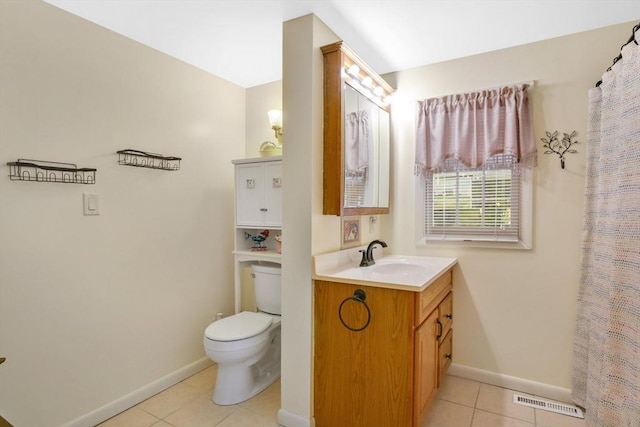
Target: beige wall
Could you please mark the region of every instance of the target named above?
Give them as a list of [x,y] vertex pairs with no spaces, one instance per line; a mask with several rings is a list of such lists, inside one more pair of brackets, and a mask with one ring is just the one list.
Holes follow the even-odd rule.
[[[251,158],[260,156],[259,150],[262,143],[266,141],[277,142],[273,131],[270,126],[267,112],[272,109],[277,109],[282,110],[282,81],[278,81],[249,88],[246,91],[246,139],[245,143],[246,151],[246,157]],[[287,126],[283,119],[283,129]]]
[[[79,425],[93,425],[90,414],[103,407],[153,383],[168,386],[166,376],[195,369],[207,362],[202,345],[202,332],[218,312],[233,312],[233,219],[233,171],[231,160],[245,156],[245,90],[40,1],[0,1],[0,219],[0,355],[8,359],[0,368],[0,413],[16,426],[47,427],[64,425],[85,416]],[[7,163],[22,158],[62,161],[97,168],[96,185],[57,184],[9,181]],[[183,157],[181,170],[173,172],[118,166],[116,150],[130,148]],[[82,216],[82,192],[99,194],[101,214],[95,218]]]
[[283,251],[282,292],[283,296],[282,389],[282,409],[278,419],[286,426],[308,425],[311,414],[311,345],[312,329],[311,306],[311,258],[317,233],[322,233],[330,228],[320,227],[315,223],[317,207],[315,190],[322,175],[318,175],[322,149],[322,57],[318,47],[336,40],[336,36],[313,15],[307,15],[284,23],[283,80],[283,110],[286,121],[283,143],[283,182],[285,187],[283,213]]
[[[395,253],[454,256],[459,260],[454,286],[455,333],[454,338],[454,363],[474,368],[569,389],[571,385],[572,347],[576,297],[578,288],[585,172],[587,93],[618,53],[619,46],[625,42],[634,22],[395,73],[387,77],[398,90],[392,106],[394,134],[392,215],[386,219],[384,236],[388,239],[390,250]],[[417,231],[412,227],[415,209],[413,159],[415,143],[414,108],[417,100],[524,81],[536,81],[532,93],[536,139],[539,151],[539,165],[536,169],[534,181],[534,241],[532,250],[498,250],[439,246],[415,247]],[[557,155],[544,155],[540,138],[555,130],[566,132],[577,131],[578,153],[567,156],[566,169],[561,169]]]

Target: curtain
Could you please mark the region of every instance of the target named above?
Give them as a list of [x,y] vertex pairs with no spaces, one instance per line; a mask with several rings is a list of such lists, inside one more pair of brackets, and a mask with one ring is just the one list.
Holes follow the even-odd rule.
[[640,57],[638,44],[631,42],[622,48],[622,56],[603,77],[601,86],[589,90],[589,116],[586,151],[587,155],[581,271],[578,299],[572,380],[574,401],[586,409],[586,424],[590,427],[640,427]]
[[361,110],[353,113],[346,114],[345,121],[345,169],[348,174],[360,174],[368,167],[369,161],[369,147],[371,143],[371,137],[370,122],[369,118],[370,114],[369,110]]
[[415,174],[424,175],[445,164],[445,159],[454,158],[468,168],[476,168],[482,166],[488,158],[497,154],[511,154],[517,163],[529,167],[535,166],[537,154],[533,131],[532,113],[529,105],[527,90],[530,85],[522,84],[475,92],[428,99],[418,103],[415,166]]

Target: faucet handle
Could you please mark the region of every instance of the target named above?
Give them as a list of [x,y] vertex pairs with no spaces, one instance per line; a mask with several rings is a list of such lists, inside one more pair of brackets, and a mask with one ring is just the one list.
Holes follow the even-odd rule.
[[360,263],[360,267],[364,267],[369,265],[368,260],[366,254],[366,250],[362,250],[362,249],[358,251],[361,253],[362,253],[362,259]]

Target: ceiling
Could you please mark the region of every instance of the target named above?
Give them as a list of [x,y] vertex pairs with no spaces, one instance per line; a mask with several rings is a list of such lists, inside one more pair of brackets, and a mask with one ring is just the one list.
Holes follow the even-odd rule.
[[[282,75],[282,28],[285,21],[308,14],[313,13],[326,24],[379,74],[415,67],[616,24],[640,20],[640,0],[44,0],[49,3],[246,88],[280,80]],[[617,55],[616,46],[612,46],[612,58]]]

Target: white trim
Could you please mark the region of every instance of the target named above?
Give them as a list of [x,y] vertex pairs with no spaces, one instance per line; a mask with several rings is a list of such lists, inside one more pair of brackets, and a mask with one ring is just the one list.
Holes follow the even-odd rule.
[[448,371],[448,374],[480,382],[530,394],[532,395],[567,403],[572,402],[571,390],[564,388],[498,373],[458,364],[451,364]]
[[205,357],[167,375],[109,403],[66,424],[61,427],[83,427],[96,425],[132,407],[154,395],[213,365],[212,359]]
[[306,418],[299,415],[288,412],[283,409],[279,409],[277,416],[277,420],[279,425],[287,427],[314,427],[315,423]]

